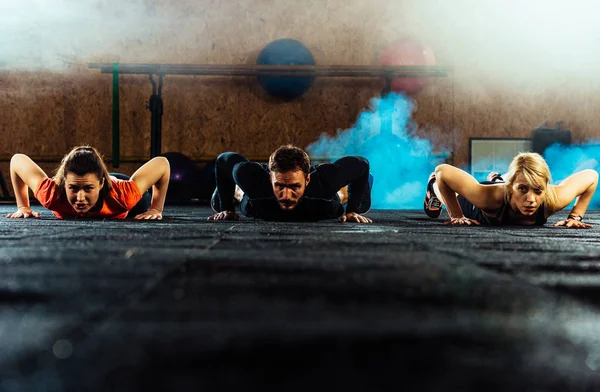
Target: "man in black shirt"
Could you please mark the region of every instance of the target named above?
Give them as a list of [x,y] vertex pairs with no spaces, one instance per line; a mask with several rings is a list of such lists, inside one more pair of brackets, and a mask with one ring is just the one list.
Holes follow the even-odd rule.
[[[369,163],[365,158],[354,156],[344,157],[334,162],[311,166],[307,153],[301,149],[290,145],[283,145],[270,156],[268,165],[249,161],[239,153],[227,152],[222,154],[216,159],[215,170],[217,186],[211,201],[215,214],[207,219],[212,220],[234,220],[240,218],[235,212],[234,202],[236,198],[240,203],[240,210],[244,216],[275,221],[313,221],[338,218],[343,221],[370,223],[371,219],[361,216],[370,209],[372,177],[369,172]],[[348,185],[348,198],[345,211],[337,192]],[[244,195],[236,192],[236,184]]]

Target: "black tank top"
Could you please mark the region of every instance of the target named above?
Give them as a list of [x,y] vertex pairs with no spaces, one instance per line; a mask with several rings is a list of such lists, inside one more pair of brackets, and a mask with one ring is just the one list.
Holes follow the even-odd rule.
[[[488,218],[489,224],[494,225],[505,225],[518,224],[511,221],[509,214],[510,206],[506,203],[504,203],[500,210],[496,215],[496,217],[491,216],[484,213]],[[545,214],[544,204],[541,204],[535,213],[535,221],[533,226],[539,226],[544,225],[547,221]]]

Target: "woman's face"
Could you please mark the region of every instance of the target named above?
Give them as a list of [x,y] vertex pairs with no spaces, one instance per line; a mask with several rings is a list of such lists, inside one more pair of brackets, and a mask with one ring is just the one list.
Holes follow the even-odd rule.
[[95,173],[90,173],[80,176],[70,172],[66,174],[65,183],[65,188],[67,199],[76,212],[82,214],[87,212],[96,205],[99,198],[101,187],[102,189],[103,184]]
[[526,181],[525,176],[520,172],[516,177],[512,187],[511,207],[515,210],[526,216],[530,216],[533,215],[544,201],[545,195],[545,189],[538,188],[531,185]]

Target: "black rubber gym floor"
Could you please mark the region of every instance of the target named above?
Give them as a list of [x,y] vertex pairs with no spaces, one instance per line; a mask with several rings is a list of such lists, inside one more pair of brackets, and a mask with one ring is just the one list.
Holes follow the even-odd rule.
[[[182,391],[186,390],[209,391],[304,391],[321,387],[331,390],[399,390],[440,391],[457,389],[475,391],[600,390],[600,212],[587,212],[586,221],[595,225],[590,231],[551,227],[565,212],[553,217],[544,228],[449,227],[419,211],[371,211],[372,225],[361,225],[326,221],[315,223],[275,223],[244,219],[233,222],[208,222],[209,208],[196,206],[167,207],[164,221],[60,221],[41,208],[43,220],[3,220],[0,229],[0,391]],[[15,209],[13,205],[1,205],[2,216]]]

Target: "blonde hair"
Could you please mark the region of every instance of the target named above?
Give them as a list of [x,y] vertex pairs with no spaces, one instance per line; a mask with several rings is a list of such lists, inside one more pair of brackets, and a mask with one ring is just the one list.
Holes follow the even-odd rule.
[[558,200],[553,186],[549,184],[552,180],[551,174],[548,166],[541,154],[528,152],[518,154],[512,161],[509,167],[506,177],[506,183],[504,197],[506,203],[510,203],[512,195],[512,188],[517,176],[522,173],[528,184],[534,187],[545,190],[544,202],[546,207],[548,207],[551,211],[555,211],[558,204]]

